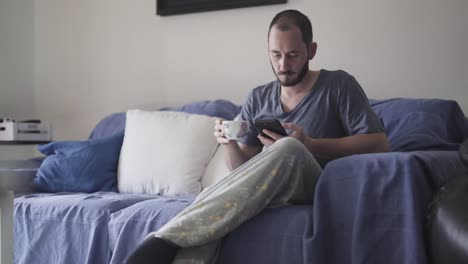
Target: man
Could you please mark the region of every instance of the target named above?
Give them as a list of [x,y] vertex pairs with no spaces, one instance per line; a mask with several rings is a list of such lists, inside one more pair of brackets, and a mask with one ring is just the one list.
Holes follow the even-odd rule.
[[[317,46],[312,37],[312,27],[308,18],[300,12],[293,10],[288,10],[278,13],[270,24],[268,35],[268,49],[272,68],[278,80],[256,88],[248,96],[241,110],[240,119],[251,121],[258,119],[273,118],[280,120],[285,128],[291,132],[287,138],[268,130],[262,131],[270,137],[260,136],[252,126],[245,137],[237,141],[225,139],[221,127],[221,120],[216,120],[214,136],[226,149],[226,163],[232,171],[230,175],[201,193],[192,204],[159,230],[148,235],[146,240],[129,258],[127,263],[171,263],[179,247],[184,248],[204,245],[215,242],[244,222],[258,213],[267,206],[283,206],[289,204],[297,204],[312,203],[315,185],[324,165],[332,159],[353,154],[389,151],[388,142],[382,126],[370,107],[366,97],[360,86],[352,76],[342,71],[309,70],[309,62],[316,54]],[[200,255],[193,257],[205,263],[213,256]]]

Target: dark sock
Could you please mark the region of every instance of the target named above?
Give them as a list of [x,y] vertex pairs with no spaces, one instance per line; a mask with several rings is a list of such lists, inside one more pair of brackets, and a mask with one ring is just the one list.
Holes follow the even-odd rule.
[[174,258],[179,247],[161,238],[155,237],[151,237],[146,239],[142,244],[138,246],[136,250],[125,260],[125,264],[170,264]]

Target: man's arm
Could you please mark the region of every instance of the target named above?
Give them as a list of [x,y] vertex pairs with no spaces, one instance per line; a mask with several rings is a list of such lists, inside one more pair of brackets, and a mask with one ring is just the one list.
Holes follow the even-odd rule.
[[390,151],[390,149],[387,138],[386,133],[373,133],[371,134],[361,134],[339,138],[333,139],[319,139],[307,138],[304,143],[309,150],[317,157],[325,159],[334,159],[355,154],[386,152]]
[[222,145],[226,148],[225,159],[227,167],[232,171],[246,162],[252,158],[259,153],[260,153],[262,148],[249,146],[241,143],[237,143],[236,141],[230,141],[230,143]]
[[[384,133],[359,134],[340,138],[326,139],[314,139],[307,136],[304,132],[303,128],[297,125],[290,123],[283,123],[284,127],[293,131],[293,133],[289,136],[296,138],[304,144],[314,156],[324,159],[334,159],[355,154],[385,152],[391,151],[390,150],[386,134]],[[264,130],[265,133],[270,136],[273,140],[267,138],[260,135],[259,136],[260,141],[268,147],[283,136],[267,130]]]

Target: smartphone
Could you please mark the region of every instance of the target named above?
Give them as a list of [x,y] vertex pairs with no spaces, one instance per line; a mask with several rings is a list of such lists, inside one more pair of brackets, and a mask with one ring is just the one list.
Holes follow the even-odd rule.
[[269,136],[264,133],[263,134],[263,129],[269,130],[283,136],[288,136],[288,135],[284,128],[281,124],[277,119],[264,119],[262,120],[256,120],[255,119],[254,124],[258,132],[263,136],[270,138]]

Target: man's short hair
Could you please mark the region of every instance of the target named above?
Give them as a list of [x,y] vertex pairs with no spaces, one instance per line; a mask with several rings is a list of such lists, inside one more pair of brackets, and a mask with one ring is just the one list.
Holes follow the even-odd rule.
[[268,39],[270,35],[271,30],[275,25],[280,31],[285,31],[289,30],[291,26],[296,26],[301,30],[303,40],[307,47],[308,47],[312,44],[313,38],[312,24],[311,23],[307,16],[300,12],[296,10],[284,10],[276,15],[271,22],[268,33]]

